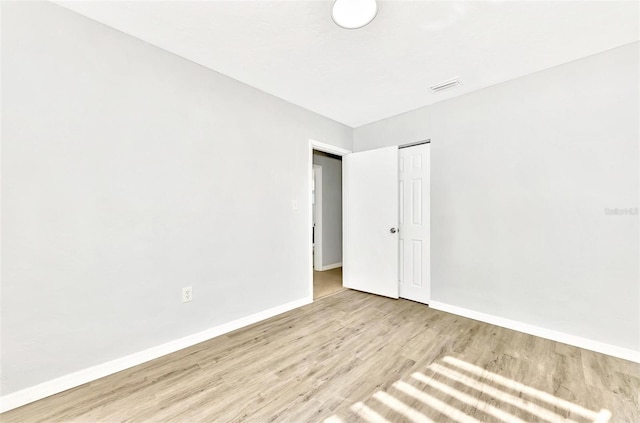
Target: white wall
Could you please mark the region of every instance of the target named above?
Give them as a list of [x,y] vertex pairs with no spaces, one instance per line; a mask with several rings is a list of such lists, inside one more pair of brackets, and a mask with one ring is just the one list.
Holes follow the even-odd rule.
[[[351,150],[351,129],[309,112],[50,3],[29,2],[21,3],[2,2],[2,395],[298,299],[309,297],[308,160],[309,137]],[[194,301],[181,303],[181,287],[193,286]],[[291,200],[297,200],[300,210],[292,211]]]
[[334,265],[342,262],[342,160],[325,154],[313,151],[313,163],[322,166],[322,266]]
[[355,129],[354,148],[358,151],[432,138],[432,213],[431,222],[432,300],[640,352],[639,227],[637,215],[614,216],[605,214],[605,209],[638,207],[639,187],[639,43],[635,43]]

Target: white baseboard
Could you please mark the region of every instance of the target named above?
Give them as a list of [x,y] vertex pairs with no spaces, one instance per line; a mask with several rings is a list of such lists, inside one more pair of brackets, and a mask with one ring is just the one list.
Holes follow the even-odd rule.
[[324,271],[333,269],[337,268],[342,267],[342,262],[337,263],[320,266],[320,271]]
[[640,351],[624,348],[609,344],[540,327],[509,319],[472,310],[435,301],[431,301],[429,305],[431,308],[469,318],[536,336],[582,348],[635,362],[640,363]]
[[69,374],[25,389],[0,397],[0,413],[16,408],[29,403],[64,391],[115,373],[149,361],[238,329],[305,305],[313,301],[311,297],[306,297],[247,316],[194,334],[123,357]]

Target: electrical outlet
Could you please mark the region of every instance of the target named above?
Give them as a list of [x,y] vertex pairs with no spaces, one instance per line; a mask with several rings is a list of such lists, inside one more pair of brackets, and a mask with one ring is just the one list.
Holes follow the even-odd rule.
[[193,294],[192,291],[192,287],[190,286],[188,287],[184,287],[182,290],[182,298],[183,302],[188,302],[192,301]]

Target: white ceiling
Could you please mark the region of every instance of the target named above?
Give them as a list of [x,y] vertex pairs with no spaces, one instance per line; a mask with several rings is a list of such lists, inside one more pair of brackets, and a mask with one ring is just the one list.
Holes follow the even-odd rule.
[[[56,2],[77,12],[252,86],[347,125],[355,127],[638,40],[639,36],[639,9],[637,1],[379,1],[379,13],[370,26],[357,30],[345,30],[335,26],[330,17],[331,1],[106,1]],[[432,94],[428,86],[458,76],[465,85],[444,93]]]

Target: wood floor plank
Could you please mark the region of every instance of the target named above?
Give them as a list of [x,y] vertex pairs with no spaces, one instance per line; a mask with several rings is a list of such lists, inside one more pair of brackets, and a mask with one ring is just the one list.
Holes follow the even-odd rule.
[[583,422],[594,421],[601,409],[613,413],[610,422],[640,422],[640,365],[634,363],[438,311],[411,301],[395,300],[346,289],[303,307],[0,415],[1,422],[311,422],[343,423],[371,421],[372,416],[390,422],[520,422],[549,421]]

